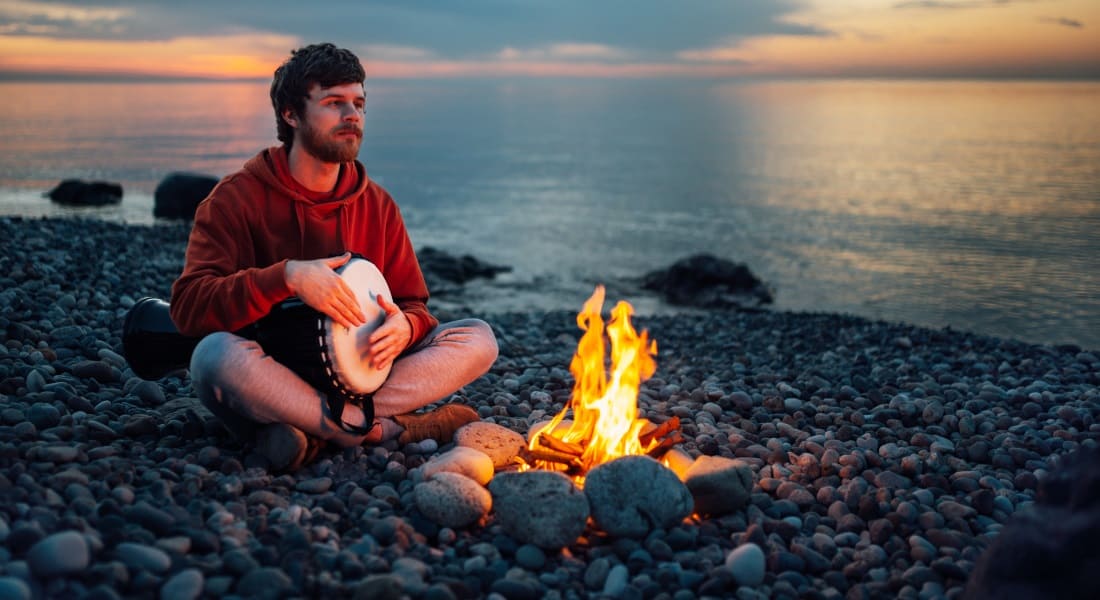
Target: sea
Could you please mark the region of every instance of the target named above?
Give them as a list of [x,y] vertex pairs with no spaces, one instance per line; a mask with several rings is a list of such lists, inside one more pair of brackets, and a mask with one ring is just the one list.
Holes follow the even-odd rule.
[[[598,284],[607,285],[609,301],[627,300],[642,314],[675,310],[633,284],[641,275],[702,251],[746,265],[773,289],[776,309],[836,313],[1100,350],[1100,82],[925,80],[508,80],[367,81],[366,133],[360,156],[370,175],[396,198],[416,247],[430,246],[512,267],[511,273],[471,286],[462,302],[473,311],[578,309]],[[151,224],[154,189],[167,174],[179,171],[225,176],[275,139],[274,119],[265,82],[6,82],[0,82],[0,215],[75,217]],[[66,177],[121,182],[125,191],[121,205],[74,210],[53,204],[42,195]]]

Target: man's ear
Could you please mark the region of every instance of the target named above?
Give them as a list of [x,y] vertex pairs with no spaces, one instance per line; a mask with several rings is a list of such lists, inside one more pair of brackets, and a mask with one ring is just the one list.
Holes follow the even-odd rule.
[[282,116],[283,120],[293,128],[297,129],[299,125],[298,118],[293,109],[289,107],[284,109]]

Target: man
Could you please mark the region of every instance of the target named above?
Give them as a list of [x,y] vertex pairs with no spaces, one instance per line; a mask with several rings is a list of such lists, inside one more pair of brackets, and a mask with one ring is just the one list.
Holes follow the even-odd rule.
[[[363,132],[365,72],[355,54],[326,43],[299,48],[275,71],[271,92],[281,146],[264,150],[218,184],[198,207],[188,244],[183,272],[172,288],[171,315],[181,334],[204,337],[192,355],[191,374],[195,395],[236,434],[254,442],[275,470],[294,470],[312,458],[324,441],[346,447],[395,439],[404,444],[430,438],[446,443],[457,428],[478,418],[476,412],[462,404],[448,404],[427,413],[413,414],[417,409],[444,398],[486,372],[498,355],[492,329],[481,320],[469,319],[440,325],[428,310],[426,284],[396,204],[385,190],[369,179],[357,156]],[[388,379],[373,395],[373,422],[369,410],[348,402],[337,415],[330,397],[266,353],[258,343],[238,333],[269,314],[277,304],[294,297],[347,328],[363,324],[366,319],[351,289],[334,270],[349,260],[353,252],[377,265],[390,289],[394,301],[378,298],[386,320],[370,334],[367,367],[391,370]]]

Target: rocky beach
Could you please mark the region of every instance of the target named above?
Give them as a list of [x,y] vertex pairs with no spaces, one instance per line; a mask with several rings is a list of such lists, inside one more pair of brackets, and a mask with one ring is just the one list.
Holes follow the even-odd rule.
[[[642,384],[638,413],[657,424],[678,417],[686,456],[734,458],[753,475],[743,508],[715,516],[695,514],[637,535],[613,535],[589,523],[574,541],[556,550],[518,539],[492,509],[470,526],[449,527],[424,514],[416,499],[426,463],[450,448],[428,443],[329,450],[295,474],[271,473],[256,454],[236,440],[196,401],[183,371],[153,383],[136,377],[124,360],[120,335],[125,312],[143,295],[165,298],[182,265],[188,225],[129,226],[97,220],[0,218],[0,588],[0,598],[237,598],[324,597],[445,599],[452,598],[834,598],[1089,597],[1098,590],[1087,566],[1098,564],[1100,483],[1095,462],[1070,459],[1096,452],[1100,438],[1099,349],[1056,347],[833,314],[722,310],[638,317],[635,324],[658,342],[657,374]],[[573,384],[568,365],[580,336],[574,311],[449,315],[445,304],[440,319],[477,316],[494,326],[501,354],[491,371],[452,398],[476,409],[485,421],[520,434],[563,409]],[[1067,462],[1079,465],[1080,477],[1061,476]],[[1005,537],[1021,545],[1003,552]]]

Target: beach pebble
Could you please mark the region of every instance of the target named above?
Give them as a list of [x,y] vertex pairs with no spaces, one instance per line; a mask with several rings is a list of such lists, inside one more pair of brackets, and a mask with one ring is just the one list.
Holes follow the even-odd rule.
[[272,598],[280,598],[286,595],[294,589],[294,583],[287,574],[280,569],[273,567],[260,567],[249,572],[238,581],[236,588],[238,594],[247,598],[255,597]]
[[137,543],[122,542],[115,549],[115,554],[118,559],[129,568],[136,570],[146,570],[156,573],[163,573],[171,567],[171,559],[165,552],[155,547]]
[[694,504],[691,493],[683,482],[669,469],[651,458],[643,456],[625,456],[600,465],[591,470],[586,476],[584,492],[589,502],[594,522],[605,532],[616,537],[645,537],[652,529],[672,527],[691,514]]
[[715,456],[700,456],[685,473],[683,479],[694,500],[694,511],[702,515],[721,515],[741,509],[748,503],[753,486],[753,475],[749,466],[744,461]]
[[200,597],[203,593],[205,579],[200,569],[190,568],[178,572],[165,582],[160,591],[160,600],[193,600]]
[[757,545],[753,543],[746,543],[735,548],[726,556],[724,564],[738,584],[751,587],[760,585],[764,581],[765,573],[765,556],[763,550]]
[[31,570],[37,577],[44,578],[77,574],[83,571],[89,566],[91,559],[90,549],[83,535],[75,531],[63,531],[49,536],[35,543],[27,553],[27,563]]
[[495,519],[510,536],[523,543],[531,544],[549,550],[556,550],[573,543],[584,530],[590,511],[589,500],[564,474],[548,471],[527,471],[523,472],[507,472],[496,475],[489,484],[489,490],[492,494]]
[[478,421],[465,425],[456,431],[454,441],[456,445],[471,448],[482,452],[490,457],[495,468],[499,468],[513,464],[521,448],[527,446],[523,436],[509,429],[493,423]]
[[484,518],[488,513],[492,505],[492,496],[481,484],[461,474],[449,472],[439,472],[415,487],[414,492],[416,505],[424,515],[440,526],[456,529],[466,527]]
[[420,467],[426,479],[439,472],[450,472],[462,474],[476,481],[482,485],[487,485],[494,475],[494,467],[493,460],[485,453],[477,449],[459,445],[442,454],[434,456],[426,463]]
[[16,577],[8,576],[0,576],[0,598],[7,600],[31,600],[33,596],[30,588],[26,582]]

